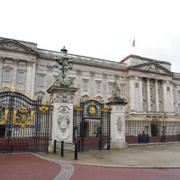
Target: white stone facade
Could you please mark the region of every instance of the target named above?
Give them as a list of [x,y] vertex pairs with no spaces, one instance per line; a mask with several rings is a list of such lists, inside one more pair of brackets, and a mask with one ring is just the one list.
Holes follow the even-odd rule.
[[[180,73],[175,73],[171,72],[171,65],[169,62],[146,58],[134,55],[130,55],[121,61],[117,62],[95,58],[76,55],[72,54],[67,54],[73,61],[73,70],[68,70],[68,77],[73,81],[74,87],[79,88],[80,89],[76,92],[75,103],[79,103],[80,98],[84,96],[97,97],[102,98],[106,103],[112,92],[112,84],[115,80],[118,84],[121,92],[121,97],[125,98],[128,103],[125,108],[126,116],[127,119],[137,118],[141,120],[146,116],[168,117],[170,119],[174,119],[178,120],[180,116]],[[51,86],[58,75],[58,71],[55,67],[55,58],[59,57],[62,53],[49,50],[39,49],[35,43],[27,42],[4,38],[0,38],[0,87],[11,87],[23,89],[33,96],[42,96],[44,100],[49,100],[49,95],[46,90]]]

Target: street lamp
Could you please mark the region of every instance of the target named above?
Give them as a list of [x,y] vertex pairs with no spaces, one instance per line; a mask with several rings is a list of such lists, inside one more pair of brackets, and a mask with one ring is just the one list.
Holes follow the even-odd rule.
[[67,55],[67,51],[68,52],[66,48],[65,49],[65,45],[61,50],[61,56],[60,58],[56,58],[56,68],[57,66],[62,73],[61,72],[61,76],[64,82],[64,80],[66,75],[65,74],[65,70],[72,69],[73,63],[72,64],[72,60],[69,59]]

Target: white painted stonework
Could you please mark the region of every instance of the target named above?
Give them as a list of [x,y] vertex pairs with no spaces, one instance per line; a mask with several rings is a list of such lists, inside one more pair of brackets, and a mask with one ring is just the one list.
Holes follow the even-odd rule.
[[73,105],[69,103],[70,104],[64,103],[54,103],[53,119],[52,124],[52,139],[54,140],[56,139],[58,141],[63,141],[67,142],[72,143],[73,137],[72,133],[73,125]]
[[56,140],[60,142],[63,141],[67,143],[72,143],[73,141],[73,104],[74,94],[77,90],[77,88],[65,88],[53,87],[53,86],[47,91],[50,93],[50,97],[51,101],[52,102],[54,107],[52,119],[52,131],[51,129],[52,135],[52,139],[50,143],[49,144],[49,151],[52,152],[53,148],[53,144],[54,140]]
[[123,105],[112,105],[111,118],[111,149],[119,149],[126,148],[125,135],[125,106]]

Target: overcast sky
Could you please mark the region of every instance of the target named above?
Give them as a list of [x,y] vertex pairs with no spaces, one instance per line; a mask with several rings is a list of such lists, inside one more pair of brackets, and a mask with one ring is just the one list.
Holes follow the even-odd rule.
[[[134,54],[146,57],[153,58],[165,61],[169,61],[172,65],[172,71],[176,72],[180,72],[180,1],[178,0],[28,0],[0,0],[0,36],[3,37],[29,41],[37,43],[39,48],[58,51],[65,45],[69,52],[70,53],[117,61],[119,61],[130,54]],[[132,43],[135,36],[136,50],[132,47]]]

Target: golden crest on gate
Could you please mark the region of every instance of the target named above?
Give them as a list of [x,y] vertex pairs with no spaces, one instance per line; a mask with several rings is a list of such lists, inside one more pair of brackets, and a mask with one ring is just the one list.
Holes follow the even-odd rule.
[[97,110],[96,106],[94,102],[91,102],[88,107],[87,109],[87,113],[91,116],[93,116],[97,114]]
[[7,124],[8,111],[9,110],[1,107],[0,108],[0,125],[4,125]]
[[22,127],[20,128],[25,128],[25,126],[30,125],[32,125],[32,122],[34,118],[34,111],[32,110],[27,109],[25,106],[20,107],[22,108],[16,109],[14,111],[14,117],[13,121],[14,125],[19,125]]

